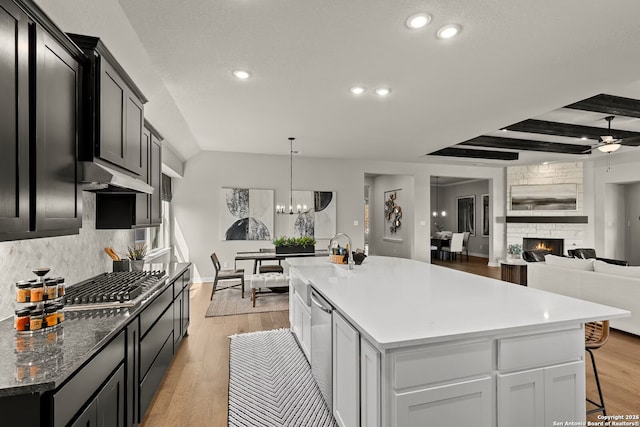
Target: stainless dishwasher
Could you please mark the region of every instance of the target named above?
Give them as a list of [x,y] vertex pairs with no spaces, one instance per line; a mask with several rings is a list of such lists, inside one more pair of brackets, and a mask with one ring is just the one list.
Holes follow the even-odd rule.
[[314,378],[320,389],[328,408],[332,411],[332,313],[333,309],[331,305],[314,290],[312,290],[311,295],[311,367]]

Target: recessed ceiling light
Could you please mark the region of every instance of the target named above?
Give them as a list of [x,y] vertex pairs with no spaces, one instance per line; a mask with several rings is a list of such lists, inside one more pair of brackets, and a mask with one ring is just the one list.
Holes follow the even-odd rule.
[[586,140],[589,138],[585,137],[581,137],[580,140]]
[[410,29],[419,29],[424,27],[429,24],[431,20],[431,16],[426,13],[419,13],[411,16],[407,19],[406,24]]
[[461,29],[461,26],[457,24],[451,24],[443,26],[439,29],[438,30],[436,34],[438,38],[443,39],[448,39],[453,37],[460,33]]
[[355,86],[350,88],[350,92],[355,95],[359,95],[365,92],[366,90],[366,88],[362,86]]
[[550,163],[548,161],[544,161],[543,163],[542,161],[542,165],[547,165]]
[[505,128],[503,128],[499,130],[502,130],[500,131],[507,132],[507,129]]
[[239,79],[247,79],[250,77],[250,73],[248,71],[242,70],[234,70],[233,73],[233,75]]
[[386,88],[379,88],[375,90],[374,93],[379,96],[385,96],[389,94],[391,90],[392,89]]

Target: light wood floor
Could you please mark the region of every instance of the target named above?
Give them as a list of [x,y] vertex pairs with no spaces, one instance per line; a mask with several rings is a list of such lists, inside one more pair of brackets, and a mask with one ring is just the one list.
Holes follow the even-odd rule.
[[[199,426],[222,427],[227,426],[229,342],[227,336],[238,333],[289,327],[288,312],[260,313],[210,318],[204,317],[209,301],[211,283],[191,285],[191,322],[188,336],[183,342],[142,424],[143,427],[184,426]],[[608,343],[594,352],[601,379],[608,415],[631,415],[640,414],[640,337],[614,331]],[[487,267],[487,259],[471,257],[469,261],[436,261],[441,265],[489,277],[500,278],[500,267]],[[587,368],[587,395],[598,398],[589,362]],[[596,421],[597,413],[587,419]],[[224,292],[236,292],[236,290],[228,290]]]

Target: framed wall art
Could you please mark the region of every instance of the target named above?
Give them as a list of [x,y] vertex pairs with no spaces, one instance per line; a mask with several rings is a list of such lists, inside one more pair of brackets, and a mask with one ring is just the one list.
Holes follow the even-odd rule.
[[220,188],[220,214],[221,240],[272,240],[274,236],[274,190],[264,189]]
[[473,236],[475,236],[475,195],[467,196],[457,197],[457,232],[463,232],[468,231]]
[[383,239],[390,241],[401,242],[403,239],[401,231],[402,221],[402,214],[401,199],[402,189],[397,189],[384,192],[384,230]]
[[309,236],[318,239],[329,239],[336,234],[336,192],[328,191],[314,191],[294,190],[292,193],[292,201],[294,208],[298,205],[307,207],[307,211],[294,214],[294,220],[289,223],[289,235],[294,237]]
[[489,194],[483,194],[482,197],[482,236],[487,238],[490,234],[490,225],[491,219],[489,215]]
[[518,211],[547,210],[556,211],[577,210],[577,184],[572,183],[566,184],[519,185],[511,185],[511,210]]

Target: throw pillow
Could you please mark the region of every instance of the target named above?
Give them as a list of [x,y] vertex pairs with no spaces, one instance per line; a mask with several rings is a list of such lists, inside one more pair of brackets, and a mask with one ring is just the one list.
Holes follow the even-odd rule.
[[640,267],[637,266],[635,267],[622,266],[610,264],[599,260],[595,260],[593,266],[595,272],[635,278],[640,278]]
[[594,271],[593,263],[594,259],[582,259],[562,257],[554,255],[549,254],[545,256],[545,262],[550,265],[558,266],[568,268],[585,271]]

